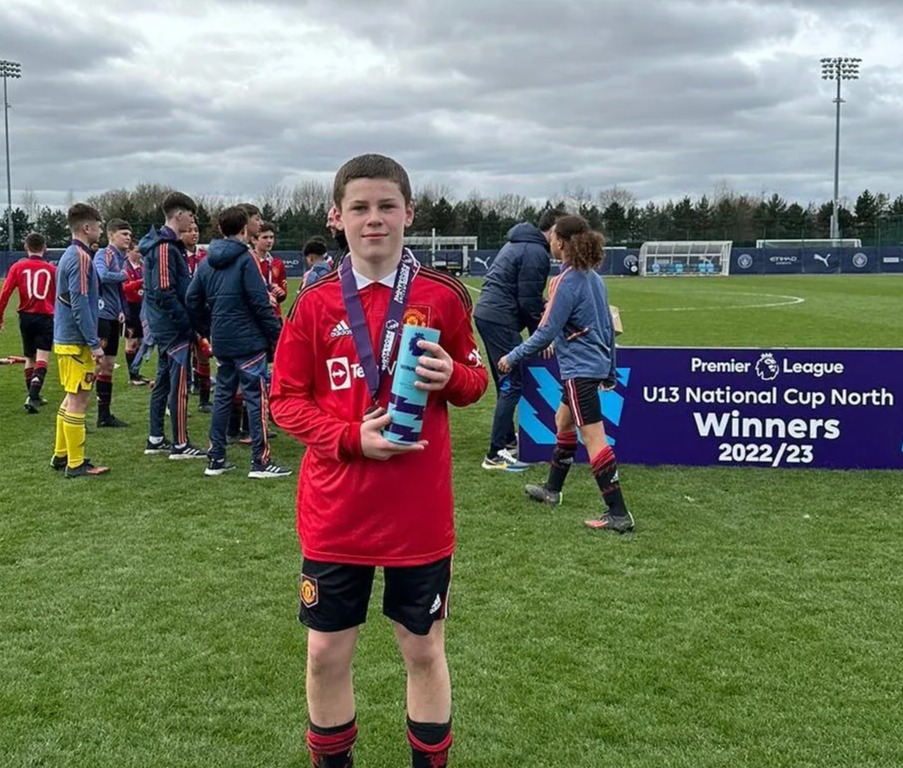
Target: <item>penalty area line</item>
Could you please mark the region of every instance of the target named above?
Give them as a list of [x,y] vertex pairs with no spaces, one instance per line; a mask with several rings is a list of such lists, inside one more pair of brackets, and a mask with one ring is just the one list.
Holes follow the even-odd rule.
[[636,312],[667,312],[702,311],[742,310],[746,309],[769,308],[798,305],[805,302],[805,298],[791,295],[751,292],[718,292],[717,295],[741,296],[751,296],[780,299],[780,301],[761,303],[730,305],[723,305],[703,307],[662,307],[632,310]]

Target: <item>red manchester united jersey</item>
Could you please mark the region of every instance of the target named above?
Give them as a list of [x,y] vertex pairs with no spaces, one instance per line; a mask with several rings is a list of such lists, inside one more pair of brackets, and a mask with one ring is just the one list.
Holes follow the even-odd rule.
[[22,313],[54,315],[56,268],[42,257],[28,256],[14,263],[9,270],[0,293],[0,318],[4,314],[13,290],[18,289],[19,303],[18,312]]
[[[365,413],[373,403],[355,347],[337,271],[329,274],[303,291],[285,325],[276,351],[270,405],[275,421],[307,446],[299,474],[297,520],[302,550],[306,558],[330,562],[384,566],[408,566],[432,562],[453,553],[455,543],[451,470],[451,452],[447,404],[464,407],[478,400],[487,388],[488,376],[477,351],[471,324],[471,302],[465,286],[448,276],[422,267],[411,284],[403,322],[439,328],[441,345],[454,360],[453,374],[443,391],[430,393],[423,419],[422,438],[430,443],[426,449],[379,461],[362,457],[359,430]],[[371,283],[358,290],[376,357],[392,290],[384,283]],[[384,408],[387,404],[392,377],[383,377],[377,399]]]

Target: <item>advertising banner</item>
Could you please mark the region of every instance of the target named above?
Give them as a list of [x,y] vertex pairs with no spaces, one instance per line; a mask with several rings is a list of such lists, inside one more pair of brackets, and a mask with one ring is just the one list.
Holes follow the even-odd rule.
[[[802,349],[625,347],[618,350],[617,386],[611,391],[600,392],[606,431],[620,462],[653,465],[720,465],[781,468],[903,469],[903,349]],[[520,459],[529,462],[548,462],[555,442],[554,413],[562,397],[556,361],[531,360],[525,364],[524,391],[519,405]],[[577,460],[587,460],[582,447]]]

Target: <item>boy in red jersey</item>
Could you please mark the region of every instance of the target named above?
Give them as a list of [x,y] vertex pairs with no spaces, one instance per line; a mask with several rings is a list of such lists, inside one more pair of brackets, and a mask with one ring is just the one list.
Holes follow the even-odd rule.
[[0,297],[0,332],[3,328],[3,316],[14,289],[18,291],[19,305],[18,309],[20,331],[23,344],[25,386],[28,392],[24,407],[27,412],[35,414],[43,403],[41,395],[53,342],[53,319],[55,296],[55,266],[45,261],[46,241],[42,235],[32,232],[25,239],[26,257],[13,264],[8,272]]
[[[191,343],[192,383],[192,392],[196,391],[199,396],[198,411],[205,413],[212,413],[212,406],[210,401],[211,393],[211,357],[209,344],[202,343],[197,339]],[[200,265],[207,256],[207,250],[198,247],[199,235],[199,226],[193,221],[188,226],[186,230],[180,232],[180,237],[185,248],[189,274],[192,278]]]
[[143,338],[143,331],[141,317],[141,307],[143,295],[143,267],[137,240],[132,238],[127,251],[124,268],[127,278],[123,285],[126,300],[125,319],[125,356],[129,373],[130,384],[137,386],[144,386],[149,382],[137,369],[133,371],[135,359],[140,348]]
[[[451,277],[420,266],[403,246],[404,231],[414,216],[409,176],[397,162],[377,154],[353,158],[337,171],[333,197],[351,250],[341,267],[301,292],[280,337],[274,365],[271,410],[278,425],[307,445],[298,484],[298,529],[303,553],[300,620],[308,627],[307,697],[309,722],[307,741],[315,767],[342,768],[352,765],[352,749],[357,733],[351,665],[360,625],[365,621],[375,567],[384,567],[383,613],[391,619],[407,671],[407,732],[415,768],[445,766],[451,741],[451,686],[443,642],[454,538],[448,405],[465,406],[478,401],[489,383],[471,330],[471,303],[466,289]],[[390,423],[386,411],[400,327],[404,322],[439,328],[441,345],[422,341],[418,373],[427,381],[417,385],[429,393],[420,442],[404,446],[387,441],[380,432]]]
[[287,275],[284,263],[281,259],[275,258],[271,252],[275,242],[275,229],[272,223],[263,220],[260,225],[258,236],[253,243],[253,255],[258,267],[265,282],[277,315],[281,318],[282,314],[281,304],[287,299]]

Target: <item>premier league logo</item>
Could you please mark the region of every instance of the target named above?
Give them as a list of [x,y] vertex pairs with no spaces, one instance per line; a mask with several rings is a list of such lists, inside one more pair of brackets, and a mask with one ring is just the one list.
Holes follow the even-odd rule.
[[780,372],[779,366],[772,353],[763,353],[755,365],[755,370],[757,377],[763,381],[772,381],[777,378]]
[[419,332],[410,334],[409,349],[411,355],[418,357],[423,354],[424,350],[420,349],[419,342],[425,338],[425,334]]

